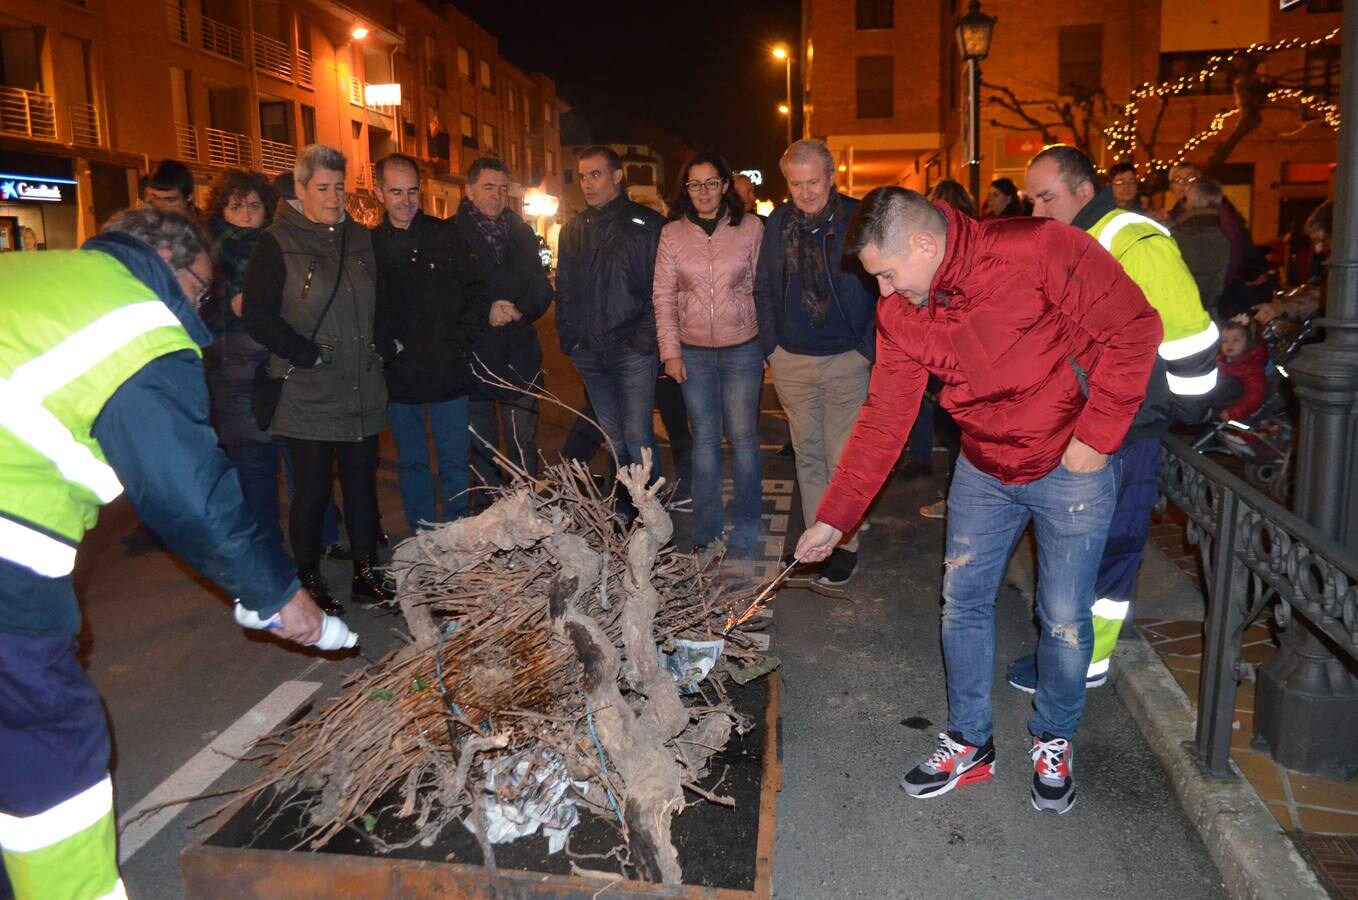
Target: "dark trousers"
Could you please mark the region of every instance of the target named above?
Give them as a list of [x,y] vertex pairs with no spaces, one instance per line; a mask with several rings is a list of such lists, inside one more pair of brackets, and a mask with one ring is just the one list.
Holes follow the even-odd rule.
[[377,529],[377,507],[375,477],[377,450],[377,435],[358,442],[331,442],[287,438],[286,442],[292,463],[296,489],[290,512],[289,530],[294,556],[300,570],[318,566],[322,545],[322,531],[326,508],[330,499],[332,476],[337,466],[343,501],[344,520],[355,560],[372,560],[375,554]]

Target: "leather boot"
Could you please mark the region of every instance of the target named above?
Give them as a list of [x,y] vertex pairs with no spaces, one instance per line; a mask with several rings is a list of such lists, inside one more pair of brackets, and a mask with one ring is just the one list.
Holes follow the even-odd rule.
[[314,567],[299,569],[298,574],[302,586],[309,594],[321,611],[329,615],[341,615],[345,612],[341,604],[332,596],[326,583],[318,568]]
[[355,559],[353,563],[353,574],[351,593],[351,598],[354,602],[371,604],[394,600],[394,591],[383,575],[374,569],[372,560]]

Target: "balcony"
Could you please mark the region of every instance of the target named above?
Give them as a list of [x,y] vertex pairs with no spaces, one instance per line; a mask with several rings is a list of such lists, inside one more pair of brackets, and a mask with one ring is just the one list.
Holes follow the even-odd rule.
[[196,129],[193,125],[184,123],[174,122],[176,135],[177,157],[186,162],[195,162],[199,160],[198,141]]
[[182,4],[182,0],[166,0],[166,16],[169,35],[174,40],[186,45],[190,43],[189,25],[187,12]]
[[203,15],[201,42],[203,49],[216,55],[238,62],[244,62],[245,57],[243,35],[241,30]]
[[296,80],[298,85],[309,89],[313,87],[313,74],[312,57],[310,53],[299,48],[297,52]]
[[0,134],[16,135],[22,137],[55,141],[57,137],[55,106],[52,97],[46,94],[7,86],[0,86]]
[[265,173],[274,174],[292,170],[296,160],[296,149],[294,145],[265,139],[261,139],[261,167]]
[[74,143],[92,146],[99,146],[101,142],[100,122],[97,108],[93,104],[72,102],[68,106],[71,135]]
[[231,168],[244,168],[248,169],[252,167],[252,159],[250,138],[246,135],[209,127],[204,129],[207,140],[207,160],[210,165]]
[[358,162],[354,167],[354,182],[356,188],[371,188],[373,183],[373,176],[372,178],[373,167],[367,163]]
[[349,98],[352,105],[361,107],[364,106],[364,97],[363,82],[355,76],[351,76],[349,80]]
[[293,77],[293,68],[292,55],[288,45],[271,37],[255,32],[253,36],[254,62],[257,71],[279,78],[285,81],[291,81]]

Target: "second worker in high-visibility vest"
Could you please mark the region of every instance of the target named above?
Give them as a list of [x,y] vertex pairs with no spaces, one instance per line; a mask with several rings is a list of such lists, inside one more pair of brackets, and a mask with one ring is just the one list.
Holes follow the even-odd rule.
[[[1200,421],[1217,377],[1218,329],[1203,306],[1195,282],[1168,230],[1151,218],[1117,207],[1110,187],[1101,188],[1093,162],[1075,147],[1059,145],[1045,149],[1029,162],[1024,189],[1034,201],[1034,216],[1052,218],[1086,231],[1111,253],[1160,316],[1165,334],[1144,400],[1120,449],[1109,460],[1117,485],[1116,505],[1096,581],[1093,603],[1094,646],[1086,686],[1104,685],[1119,634],[1130,617],[1137,575],[1144,555],[1161,456],[1161,439],[1174,421]],[[1008,682],[1021,691],[1034,692],[1037,682],[1036,656],[1031,654],[1015,660],[1008,669]]]

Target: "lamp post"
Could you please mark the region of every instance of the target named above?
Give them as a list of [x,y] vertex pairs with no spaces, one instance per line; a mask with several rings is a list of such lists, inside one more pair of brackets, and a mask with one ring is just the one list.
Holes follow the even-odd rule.
[[969,64],[967,69],[970,88],[969,96],[968,149],[969,185],[973,200],[980,206],[979,190],[980,186],[980,92],[981,76],[979,62],[987,58],[997,18],[981,13],[979,0],[971,0],[969,11],[956,22],[955,33],[963,60]]
[[[1298,515],[1353,553],[1358,553],[1358,481],[1354,477],[1353,440],[1358,423],[1358,223],[1355,213],[1358,199],[1358,134],[1351,116],[1345,116],[1339,131],[1333,237],[1327,284],[1324,342],[1305,347],[1292,367],[1300,411],[1296,442],[1297,463],[1296,508]],[[1358,719],[1358,682],[1343,659],[1301,616],[1294,616],[1273,659],[1260,668],[1256,688],[1255,745],[1270,750],[1279,763],[1292,769],[1344,780],[1358,774],[1358,747],[1346,725]],[[1341,101],[1350,111],[1358,101],[1358,74],[1351,66],[1341,73]],[[1358,54],[1358,17],[1343,23],[1342,52]]]
[[772,50],[772,55],[776,59],[784,62],[786,77],[786,103],[779,107],[779,111],[786,115],[787,121],[787,143],[789,147],[792,142],[792,101],[791,68],[792,57],[789,48],[783,44],[778,44]]

